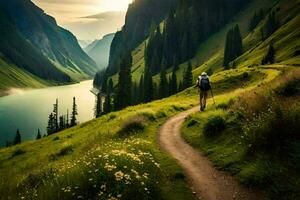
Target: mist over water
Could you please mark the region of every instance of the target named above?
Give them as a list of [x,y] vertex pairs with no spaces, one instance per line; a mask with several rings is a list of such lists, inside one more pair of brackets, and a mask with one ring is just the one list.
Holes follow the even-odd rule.
[[89,91],[92,87],[92,81],[85,81],[78,84],[64,86],[54,87],[43,89],[27,91],[0,98],[0,146],[4,146],[6,142],[13,140],[17,129],[19,129],[22,137],[22,141],[35,139],[37,134],[37,129],[41,130],[42,134],[46,134],[46,129],[49,115],[53,110],[53,105],[58,98],[59,102],[59,115],[65,115],[68,108],[70,113],[71,113],[73,97],[75,96],[79,114],[77,119],[81,123],[85,122],[93,118],[94,112],[95,96]]

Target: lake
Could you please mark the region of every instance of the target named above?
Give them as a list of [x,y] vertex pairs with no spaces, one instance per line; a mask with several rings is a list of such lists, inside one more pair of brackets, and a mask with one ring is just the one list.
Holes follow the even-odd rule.
[[53,110],[53,105],[58,98],[59,104],[59,115],[65,115],[68,108],[70,113],[72,108],[73,97],[76,97],[76,101],[78,108],[78,121],[82,123],[92,119],[94,114],[95,96],[89,91],[92,87],[92,81],[88,80],[77,84],[53,87],[42,89],[25,91],[20,93],[2,97],[0,97],[0,146],[4,146],[7,141],[11,141],[14,139],[17,129],[19,129],[22,137],[22,141],[35,139],[37,134],[37,129],[41,130],[42,134],[46,134],[46,129],[49,115]]

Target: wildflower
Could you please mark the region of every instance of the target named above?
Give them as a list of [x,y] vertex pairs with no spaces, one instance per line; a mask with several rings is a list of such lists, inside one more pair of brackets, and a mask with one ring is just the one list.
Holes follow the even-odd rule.
[[121,181],[124,177],[124,173],[121,171],[119,171],[114,174],[116,179],[116,181]]
[[106,191],[106,185],[104,184],[103,185],[102,184],[100,188],[102,191]]

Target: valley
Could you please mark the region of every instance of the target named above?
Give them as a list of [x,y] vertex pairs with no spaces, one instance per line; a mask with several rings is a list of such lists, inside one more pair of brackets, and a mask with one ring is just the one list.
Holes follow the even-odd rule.
[[[71,78],[67,81],[43,79],[12,62],[7,62],[7,56],[0,55],[0,66],[4,66],[0,74],[12,75],[0,82],[0,88],[17,87],[39,88],[59,84],[66,84],[82,80],[81,72],[87,79],[95,74],[94,81],[84,81],[77,84],[35,90],[0,98],[0,142],[9,139],[17,142],[6,148],[0,148],[0,199],[59,199],[154,200],[245,200],[295,200],[300,198],[300,139],[299,135],[300,125],[300,0],[294,0],[232,0],[168,0],[164,2],[157,0],[137,0],[129,4],[124,26],[114,35],[108,35],[111,45],[103,44],[97,49],[97,39],[84,49],[96,62],[83,70],[75,64],[65,66],[60,62],[50,61],[60,71]],[[52,110],[52,105],[58,97],[62,114],[73,107],[72,112],[76,118],[77,108],[72,102],[74,95],[78,100],[79,124],[35,139],[37,127],[45,131],[48,116]],[[195,84],[198,80],[202,85],[203,72],[208,72],[211,89],[207,91]],[[98,68],[103,48],[109,56],[108,66]],[[199,107],[199,94],[208,95],[206,107]],[[89,91],[93,86],[100,93],[95,96]],[[9,134],[2,134],[2,130],[8,130]],[[17,127],[21,132],[14,135]]]

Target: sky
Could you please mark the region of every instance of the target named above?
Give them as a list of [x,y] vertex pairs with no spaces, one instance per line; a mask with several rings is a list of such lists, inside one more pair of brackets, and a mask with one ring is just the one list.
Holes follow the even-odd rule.
[[101,39],[105,35],[109,33],[115,32],[121,28],[124,24],[125,16],[128,5],[133,0],[32,0],[36,5],[44,10],[48,14],[54,17],[57,21],[59,25],[69,30],[80,40],[88,40]]

